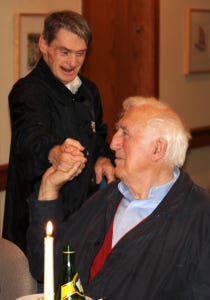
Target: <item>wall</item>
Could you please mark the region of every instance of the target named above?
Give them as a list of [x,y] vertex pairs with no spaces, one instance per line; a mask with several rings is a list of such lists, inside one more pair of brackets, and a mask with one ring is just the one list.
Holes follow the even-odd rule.
[[[210,75],[189,75],[187,76],[183,74],[183,64],[185,20],[185,10],[187,7],[200,8],[206,8],[210,9],[210,0],[160,0],[160,98],[170,103],[184,118],[188,127],[195,127],[199,126],[210,125],[210,105],[209,101],[210,97],[210,90],[209,86],[210,80]],[[1,40],[0,71],[1,92],[0,107],[0,141],[4,141],[0,145],[0,164],[4,164],[8,162],[10,138],[10,130],[7,97],[10,89],[13,83],[14,76],[13,67],[14,62],[13,57],[14,46],[13,45],[13,17],[15,13],[22,12],[47,12],[51,10],[58,9],[71,8],[81,12],[81,0],[69,0],[67,5],[67,0],[38,0],[34,1],[24,0],[12,0],[4,2],[4,7],[0,11],[0,32]],[[197,183],[207,188],[210,188],[210,147],[203,147],[205,148],[195,149],[189,154],[186,166],[186,169]],[[0,220],[3,213],[4,201],[4,193],[0,193]],[[0,233],[1,231],[1,221],[0,223]]]
[[[13,37],[14,29],[14,15],[18,13],[47,13],[52,10],[73,9],[76,11],[81,12],[82,0],[38,0],[34,1],[26,0],[8,0],[10,1],[5,1],[3,6],[0,11],[0,34],[1,38],[0,57],[0,80],[1,84],[0,113],[0,142],[1,140],[0,149],[0,164],[4,164],[8,163],[9,154],[10,136],[10,128],[8,108],[8,94],[14,82],[14,35]],[[1,235],[2,227],[1,222],[3,213],[4,205],[4,200],[5,194],[3,191],[0,195],[0,233]]]
[[[160,82],[159,86],[160,92],[160,98],[165,101],[170,103],[184,119],[187,126],[191,128],[210,125],[210,101],[210,74],[196,74],[184,75],[183,69],[185,42],[185,12],[187,8],[201,8],[210,9],[210,0],[160,0]],[[210,189],[210,147],[204,147],[192,150],[189,154],[185,168],[196,182],[206,188]]]

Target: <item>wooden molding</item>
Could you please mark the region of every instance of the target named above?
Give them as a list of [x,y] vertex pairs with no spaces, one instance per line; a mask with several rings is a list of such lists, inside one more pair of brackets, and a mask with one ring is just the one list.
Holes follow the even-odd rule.
[[8,171],[8,165],[6,164],[2,165],[0,165],[0,191],[4,191],[6,188],[7,177]]

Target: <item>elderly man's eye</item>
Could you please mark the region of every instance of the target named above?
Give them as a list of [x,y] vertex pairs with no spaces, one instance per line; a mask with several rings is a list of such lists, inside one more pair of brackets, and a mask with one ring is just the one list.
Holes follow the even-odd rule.
[[127,130],[123,130],[123,135],[125,135],[123,136],[128,135],[128,131]]

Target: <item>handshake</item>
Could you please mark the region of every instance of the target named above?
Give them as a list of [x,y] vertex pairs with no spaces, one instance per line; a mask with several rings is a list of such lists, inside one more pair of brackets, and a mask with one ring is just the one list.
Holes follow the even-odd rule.
[[[87,162],[89,154],[87,150],[81,145],[79,141],[69,138],[67,138],[62,145],[56,145],[50,150],[48,158],[51,164],[51,167],[47,169],[42,178],[39,193],[38,200],[53,200],[58,198],[58,194],[61,187],[67,182],[72,180],[81,174]],[[96,162],[94,168],[96,176],[96,183],[99,184],[101,183],[104,176],[107,178],[107,184],[115,180],[114,167],[109,159],[105,157],[99,157]]]

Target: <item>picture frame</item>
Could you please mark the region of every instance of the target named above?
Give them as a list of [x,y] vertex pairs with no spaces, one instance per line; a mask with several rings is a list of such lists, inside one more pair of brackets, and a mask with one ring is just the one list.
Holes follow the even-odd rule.
[[35,65],[39,58],[40,54],[38,43],[39,37],[42,32],[44,20],[48,13],[17,13],[14,18],[14,79],[15,81],[29,73]]
[[186,41],[185,49],[184,74],[200,73],[210,73],[210,9],[203,9],[191,8],[186,11],[186,32],[185,43]]

